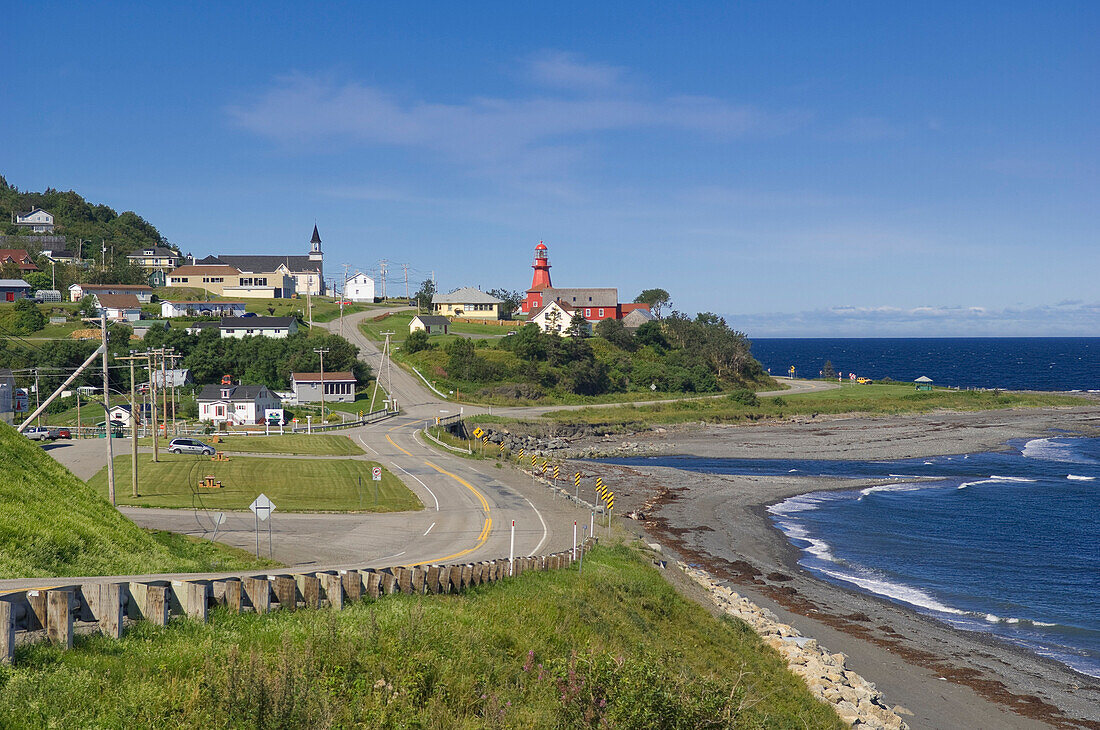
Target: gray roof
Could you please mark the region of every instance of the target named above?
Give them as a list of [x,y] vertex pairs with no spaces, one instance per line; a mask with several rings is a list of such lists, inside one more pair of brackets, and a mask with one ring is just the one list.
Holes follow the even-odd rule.
[[210,321],[198,321],[189,325],[188,329],[208,329],[206,328],[215,329],[220,328],[220,322]]
[[11,288],[30,288],[30,285],[25,281],[21,279],[0,279],[0,287]]
[[199,265],[228,265],[247,273],[265,273],[274,272],[280,265],[284,265],[292,272],[320,272],[322,264],[318,261],[311,261],[308,255],[221,255],[209,256],[196,262]]
[[296,322],[295,318],[291,317],[225,317],[220,320],[220,327],[246,327],[251,329],[262,328],[290,327],[291,324]]
[[132,253],[128,254],[128,258],[138,258],[144,256],[146,251],[152,251],[150,255],[180,257],[180,254],[178,254],[174,251],[165,247],[156,246],[134,250]]
[[550,287],[542,290],[543,302],[547,302],[551,300],[557,300],[575,307],[615,307],[618,303],[618,294],[616,288],[556,288]]
[[624,315],[621,322],[627,327],[640,326],[647,322],[656,321],[656,317],[650,310],[643,308],[637,308]]
[[924,383],[929,383],[933,382],[932,379],[931,379],[926,376],[920,376],[913,382]]
[[463,287],[446,294],[437,294],[433,296],[432,303],[438,303],[471,304],[499,304],[503,301],[474,287]]
[[414,321],[418,320],[423,324],[427,326],[445,326],[450,324],[450,322],[446,317],[438,315],[418,315],[414,317]]
[[216,384],[204,385],[197,397],[199,401],[210,401],[223,400],[221,393],[224,388],[230,390],[228,400],[251,400],[264,395],[275,397],[265,385],[233,385],[227,386]]

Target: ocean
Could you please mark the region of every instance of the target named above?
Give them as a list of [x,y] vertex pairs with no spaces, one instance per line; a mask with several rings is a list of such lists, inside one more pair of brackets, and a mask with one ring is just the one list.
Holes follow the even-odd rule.
[[1100,677],[1100,439],[1056,435],[1011,444],[1007,451],[893,461],[840,461],[793,459],[728,459],[685,456],[613,459],[614,463],[658,465],[708,473],[872,479],[875,485],[857,489],[815,492],[795,497],[768,508],[774,523],[801,552],[800,565],[828,582],[882,596],[966,630],[987,632],[1094,677]]
[[818,378],[827,359],[838,372],[876,379],[887,378],[908,383],[923,375],[932,379],[936,385],[965,388],[992,388],[1022,390],[1073,391],[1100,389],[1100,338],[794,338],[772,339],[752,339],[752,354],[774,375],[787,375],[790,367],[794,366],[798,377]]

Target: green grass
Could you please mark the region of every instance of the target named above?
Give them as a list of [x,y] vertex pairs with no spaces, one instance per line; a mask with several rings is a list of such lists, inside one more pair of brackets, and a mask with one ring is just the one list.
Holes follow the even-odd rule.
[[[139,498],[131,497],[131,461],[129,456],[115,457],[116,494],[119,504],[152,507],[190,508],[200,503],[208,509],[243,510],[261,493],[267,494],[281,511],[351,511],[382,512],[418,510],[424,507],[414,494],[396,477],[384,467],[377,504],[374,500],[374,483],[371,478],[371,467],[380,466],[377,462],[347,459],[299,459],[231,456],[229,462],[214,462],[207,456],[162,454],[159,462],[153,463],[149,454],[139,454]],[[98,494],[106,494],[106,468],[89,479],[89,484]],[[222,489],[199,489],[198,485],[206,475],[212,475],[224,485]]]
[[0,481],[0,578],[51,576],[133,574],[163,572],[198,572],[258,568],[271,565],[270,561],[256,561],[244,552],[216,544],[165,533],[151,532],[139,528],[37,446],[8,426],[0,424],[0,468],[5,476]]
[[[198,438],[218,450],[228,453],[241,452],[297,455],[360,455],[365,452],[347,436],[332,434],[307,435],[303,433],[265,436],[232,436],[223,438],[215,444],[209,436]],[[139,438],[139,445],[143,447],[152,447],[152,438]],[[168,444],[162,439],[159,448],[166,449]]]
[[[929,412],[939,410],[970,411],[1023,407],[1078,406],[1087,403],[1082,398],[1052,393],[936,390],[917,393],[910,384],[875,384],[871,385],[853,385],[820,392],[759,398],[756,406],[737,402],[728,397],[672,402],[641,406],[627,406],[552,412],[544,417],[563,423],[610,424],[671,424],[704,420],[708,423],[731,423],[802,415],[862,413],[881,415]],[[478,416],[473,419],[488,422],[507,420],[488,416]]]
[[499,325],[480,323],[452,322],[449,328],[450,332],[458,334],[466,334],[491,335],[501,337],[506,336],[508,332],[513,331],[523,326],[527,322],[519,321],[509,321]]
[[[360,389],[354,402],[326,402],[326,410],[336,410],[356,414],[361,411],[364,415],[370,411],[372,396],[374,389],[373,379],[367,386]],[[383,409],[383,402],[388,396],[384,387],[379,386],[374,401],[374,410]]]
[[139,623],[118,642],[98,636],[78,637],[72,652],[45,643],[18,647],[14,666],[0,669],[0,701],[9,727],[141,727],[164,725],[198,727],[553,728],[675,728],[838,729],[844,727],[831,708],[814,700],[781,658],[740,621],[714,618],[703,608],[680,597],[639,554],[622,546],[596,549],[585,558],[583,579],[575,571],[535,572],[452,596],[393,596],[354,605],[339,613],[327,610],[235,615],[215,610],[209,626],[182,619],[164,628]]

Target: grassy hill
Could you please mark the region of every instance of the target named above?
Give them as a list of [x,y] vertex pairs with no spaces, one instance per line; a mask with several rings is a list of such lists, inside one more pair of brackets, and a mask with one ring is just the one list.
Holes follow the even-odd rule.
[[705,609],[682,598],[644,558],[627,546],[599,547],[585,559],[584,571],[533,572],[456,595],[428,596],[395,595],[354,605],[339,614],[328,610],[283,612],[261,617],[214,612],[209,626],[180,620],[163,629],[139,623],[120,641],[78,636],[75,652],[44,644],[18,648],[15,666],[0,671],[0,703],[8,709],[6,727],[140,727],[164,724],[197,727],[558,728],[843,728],[832,709],[814,700],[802,682],[743,622],[712,617]]
[[0,481],[0,578],[47,576],[133,574],[160,572],[196,572],[254,567],[272,564],[266,561],[257,562],[241,551],[175,534],[142,530],[122,515],[36,445],[7,425],[0,423],[0,471],[5,475]]

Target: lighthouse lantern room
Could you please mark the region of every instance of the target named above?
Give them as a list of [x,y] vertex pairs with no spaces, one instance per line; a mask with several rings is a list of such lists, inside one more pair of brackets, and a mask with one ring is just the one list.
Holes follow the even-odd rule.
[[521,307],[521,312],[528,313],[543,306],[543,289],[552,288],[550,273],[550,265],[548,257],[547,248],[541,240],[535,248],[534,262],[532,266],[534,272],[531,286]]

